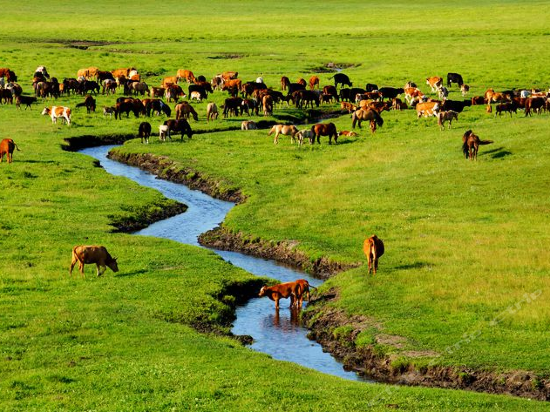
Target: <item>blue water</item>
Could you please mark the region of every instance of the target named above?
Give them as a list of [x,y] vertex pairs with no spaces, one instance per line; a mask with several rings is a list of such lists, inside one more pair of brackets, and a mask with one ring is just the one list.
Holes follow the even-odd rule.
[[[306,338],[307,331],[291,313],[288,299],[281,300],[279,312],[275,310],[274,303],[267,298],[256,298],[237,308],[235,321],[232,330],[235,335],[249,335],[253,337],[252,349],[271,355],[274,359],[293,362],[329,374],[352,380],[364,380],[355,373],[344,370],[342,364],[327,353],[323,352],[321,345]],[[139,235],[171,239],[182,243],[199,246],[198,235],[218,226],[235,204],[215,199],[199,191],[192,190],[183,185],[159,179],[153,175],[137,168],[125,165],[107,158],[108,153],[114,146],[101,146],[82,150],[81,153],[99,160],[101,165],[108,173],[129,178],[141,185],[160,191],[165,197],[176,200],[187,205],[189,209],[184,213],[153,224],[146,228],[135,233]],[[274,261],[254,257],[235,252],[212,250],[225,260],[253,274],[277,279],[281,282],[293,281],[300,278],[307,279],[311,285],[318,286],[323,282],[304,273],[281,265]]]

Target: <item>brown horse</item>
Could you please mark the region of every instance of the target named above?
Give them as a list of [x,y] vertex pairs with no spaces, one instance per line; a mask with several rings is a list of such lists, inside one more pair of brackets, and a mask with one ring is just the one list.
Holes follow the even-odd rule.
[[320,136],[329,136],[329,144],[333,143],[332,142],[332,137],[334,137],[335,144],[336,142],[337,144],[338,134],[336,127],[334,123],[329,123],[325,124],[317,124],[313,126],[311,130],[315,135],[313,139],[312,144],[315,142],[315,137],[320,145]]
[[360,109],[353,112],[352,117],[352,126],[354,129],[357,123],[360,128],[361,126],[361,122],[369,119],[370,123],[371,132],[375,133],[377,124],[380,128],[383,124],[383,120],[379,113],[374,110],[370,109],[366,110]]
[[281,89],[282,91],[286,91],[289,85],[290,85],[290,81],[288,77],[286,76],[282,76],[281,79]]
[[192,106],[187,102],[181,102],[175,106],[176,116],[176,120],[183,119],[188,119],[190,114],[192,115],[194,120],[198,122],[198,114]]
[[477,157],[479,145],[486,145],[494,142],[491,140],[480,140],[478,136],[474,134],[470,129],[464,133],[462,140],[463,142],[462,148],[464,155],[466,159],[475,160],[477,161]]
[[449,130],[452,126],[452,123],[453,119],[458,121],[458,113],[455,111],[450,110],[448,111],[442,111],[437,113],[438,125],[440,126],[440,130],[444,130],[444,125],[447,120],[449,123]]
[[281,134],[286,135],[290,135],[291,137],[291,143],[294,143],[296,134],[298,133],[298,129],[293,125],[274,125],[269,132],[268,135],[269,136],[274,133],[275,133],[274,142],[274,144],[278,144],[278,136]]

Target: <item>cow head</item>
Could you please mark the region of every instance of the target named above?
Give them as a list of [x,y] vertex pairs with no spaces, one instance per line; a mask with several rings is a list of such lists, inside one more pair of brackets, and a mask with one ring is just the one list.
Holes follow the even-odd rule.
[[50,108],[46,107],[45,107],[41,113],[43,115],[50,115],[51,111]]
[[113,258],[107,263],[107,265],[113,272],[117,272],[119,271],[117,263],[117,257]]
[[266,290],[267,287],[265,286],[263,286],[260,291],[258,296],[261,297],[265,296]]

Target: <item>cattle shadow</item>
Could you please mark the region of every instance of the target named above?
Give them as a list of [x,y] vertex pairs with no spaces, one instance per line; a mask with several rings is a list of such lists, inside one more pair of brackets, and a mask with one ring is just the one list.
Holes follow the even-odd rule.
[[126,272],[115,275],[113,276],[117,278],[128,277],[136,276],[147,273],[147,270],[143,269],[139,269],[141,270],[130,271],[132,272]]
[[431,265],[427,262],[415,262],[413,263],[401,265],[395,267],[396,270],[402,270],[421,269],[429,266]]

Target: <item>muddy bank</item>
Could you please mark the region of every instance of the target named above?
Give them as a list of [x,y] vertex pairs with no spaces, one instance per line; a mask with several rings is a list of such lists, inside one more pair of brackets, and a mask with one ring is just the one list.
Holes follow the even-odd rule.
[[113,232],[131,233],[145,228],[156,222],[172,217],[185,212],[188,209],[186,205],[169,199],[156,204],[149,205],[141,209],[134,209],[130,215],[124,216],[108,216],[111,220],[111,224],[114,228]]
[[[253,256],[275,260],[298,268],[321,278],[327,278],[337,273],[360,265],[360,263],[352,264],[344,264],[332,261],[325,257],[312,260],[304,253],[298,250],[296,242],[270,242],[257,238],[251,239],[241,233],[233,233],[223,227],[206,232],[200,236],[199,241],[203,246],[224,250],[239,252]],[[199,173],[190,168],[178,166],[167,157],[148,154],[125,154],[118,151],[112,151],[108,157],[112,159],[145,170],[161,178],[188,186],[189,188],[199,190],[213,197],[237,203],[245,202],[245,197],[238,189],[222,187],[219,183],[212,179],[203,176]]]
[[323,257],[313,260],[304,253],[296,249],[299,243],[284,241],[272,242],[263,240],[259,238],[252,238],[242,233],[234,233],[223,227],[219,227],[201,235],[198,240],[202,245],[221,250],[235,251],[254,256],[274,260],[302,270],[315,276],[322,279],[326,279],[340,272],[359,266],[361,263],[349,264],[344,264],[332,261],[325,257]]
[[[330,291],[323,295],[312,297],[307,309],[302,315],[310,332],[309,337],[322,345],[324,349],[343,361],[345,368],[356,372],[363,376],[382,382],[401,385],[421,386],[468,390],[496,394],[506,394],[546,401],[550,400],[550,380],[542,378],[535,373],[527,371],[500,372],[477,370],[471,368],[455,366],[439,366],[433,365],[439,354],[434,352],[412,351],[405,351],[406,338],[384,334],[379,331],[380,326],[375,320],[360,316],[349,317],[340,311],[329,307],[327,303],[337,298],[337,293]],[[354,341],[363,330],[373,334],[373,343],[358,348]],[[390,355],[382,354],[379,345],[393,348],[395,352]]]
[[108,157],[119,162],[145,170],[161,178],[177,183],[183,184],[192,189],[201,191],[213,197],[223,200],[230,201],[236,203],[242,203],[245,198],[239,189],[222,186],[218,182],[203,176],[199,173],[191,168],[179,166],[167,157],[163,156],[158,156],[147,153],[140,154],[136,153],[125,154],[118,151],[111,151]]

